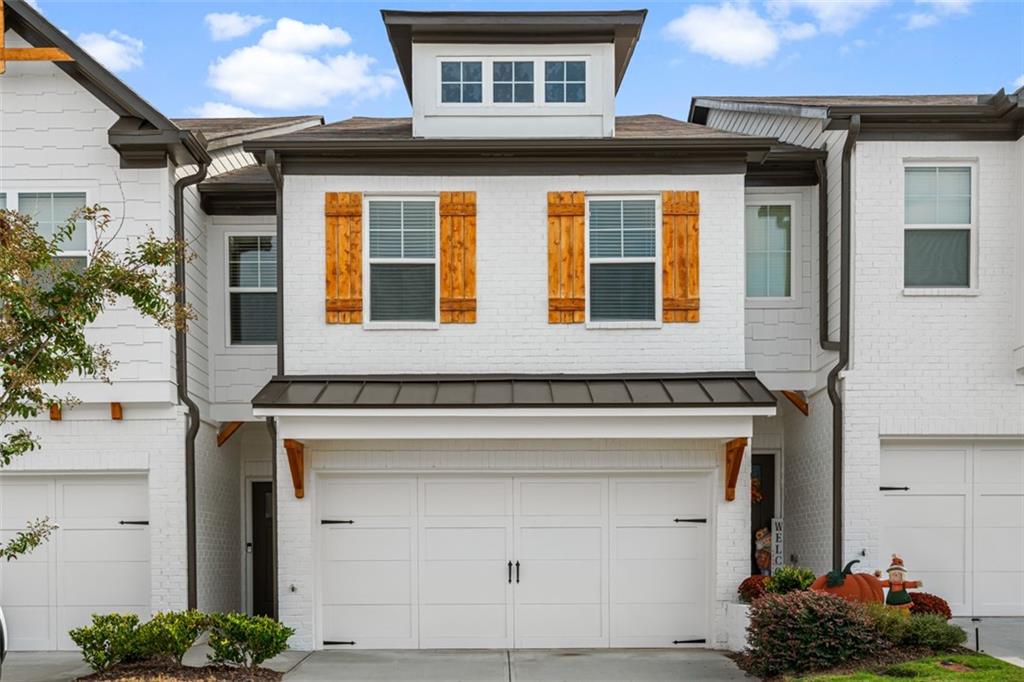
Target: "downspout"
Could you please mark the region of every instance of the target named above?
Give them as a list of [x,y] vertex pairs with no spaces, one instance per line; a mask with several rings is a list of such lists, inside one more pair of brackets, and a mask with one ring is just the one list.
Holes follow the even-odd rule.
[[[195,440],[199,430],[200,418],[198,405],[192,400],[188,393],[187,352],[187,331],[177,328],[175,336],[177,395],[180,404],[184,404],[188,409],[187,428],[185,439],[186,537],[187,571],[187,608],[197,609],[196,488]],[[184,190],[201,182],[206,176],[210,159],[207,153],[191,135],[185,135],[182,140],[197,161],[197,172],[181,178],[174,184],[174,236],[179,245],[185,243],[184,212]],[[185,253],[184,248],[179,248],[175,266],[176,304],[182,308],[187,304],[186,290]]]
[[[277,293],[276,330],[277,336],[277,375],[283,376],[285,372],[284,337],[283,277],[284,273],[283,250],[283,174],[274,150],[266,150],[265,163],[275,186],[277,265],[276,279]],[[278,471],[277,432],[276,423],[273,417],[267,417],[267,425],[271,438],[272,485],[271,506],[272,521],[271,528],[272,532],[271,551],[272,577],[271,601],[273,618],[278,618],[278,552],[277,548],[278,526]]]
[[819,344],[822,349],[828,351],[839,351],[840,343],[829,338],[829,291],[828,258],[829,254],[828,243],[828,183],[827,160],[818,158],[815,162],[816,173],[818,177],[818,205],[819,277]]
[[841,222],[840,285],[840,325],[839,360],[829,373],[827,382],[828,392],[833,408],[833,568],[841,571],[843,564],[843,468],[844,460],[843,403],[838,388],[839,375],[848,366],[850,346],[852,237],[852,189],[851,166],[852,155],[861,127],[860,114],[852,114],[841,158]]

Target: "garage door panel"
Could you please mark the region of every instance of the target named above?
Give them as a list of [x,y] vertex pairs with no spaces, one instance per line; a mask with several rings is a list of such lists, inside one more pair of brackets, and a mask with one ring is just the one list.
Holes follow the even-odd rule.
[[990,528],[997,528],[1024,529],[1024,491],[1020,494],[996,494],[980,492],[975,496],[975,525]]
[[580,516],[600,517],[604,515],[604,496],[605,482],[600,480],[582,481],[565,481],[561,480],[543,481],[521,481],[517,513],[522,516]]
[[526,561],[565,560],[599,561],[603,555],[603,538],[605,531],[602,527],[520,527],[517,558]]
[[325,529],[322,553],[323,560],[328,561],[362,560],[373,561],[398,561],[411,559],[411,542],[412,532],[411,528],[391,527],[355,527],[341,528],[334,526]]
[[602,605],[598,603],[563,604],[556,610],[532,604],[521,604],[516,612],[517,628],[529,633],[530,639],[536,644],[539,639],[549,639],[561,642],[569,639],[582,638],[599,639],[605,634],[602,629]]
[[975,453],[974,462],[974,484],[1019,484],[1024,482],[1024,460],[1020,448],[1010,448],[978,447]]
[[1021,560],[1024,555],[1024,538],[1020,531],[1008,532],[1006,528],[975,528],[974,541],[975,571],[1022,571]]
[[80,606],[91,605],[98,609],[113,606],[119,607],[148,604],[150,575],[148,562],[66,562],[63,566],[58,584],[58,603],[70,606]]
[[54,648],[52,634],[55,629],[51,620],[51,610],[47,608],[39,608],[35,606],[18,606],[4,602],[4,616],[6,620],[9,634],[11,638],[9,646],[12,651],[27,650],[44,650]]
[[509,481],[499,479],[490,481],[477,479],[468,479],[456,481],[428,481],[422,484],[423,498],[422,512],[425,517],[454,516],[485,517],[490,516],[506,516],[511,514],[508,492]]
[[48,565],[44,562],[27,562],[20,558],[10,562],[5,562],[2,580],[0,580],[0,603],[5,609],[9,606],[35,606],[46,607],[50,602],[50,571]]
[[917,484],[963,484],[969,481],[969,469],[970,449],[964,447],[931,446],[918,448],[889,448],[882,459],[881,474],[882,485],[905,485],[909,480]]
[[415,487],[413,479],[378,480],[344,479],[325,479],[319,501],[322,519],[344,519],[382,517],[408,517],[415,514]]
[[423,605],[420,610],[421,625],[423,634],[423,646],[443,647],[455,644],[468,647],[479,646],[488,647],[499,646],[494,643],[504,641],[511,636],[508,626],[507,607],[503,601],[501,604],[448,605]]
[[703,556],[706,549],[703,544],[704,531],[700,527],[679,525],[672,527],[620,527],[614,530],[618,556],[628,556],[633,558],[658,560],[669,559],[695,559]]
[[948,570],[952,568],[965,569],[966,531],[962,528],[937,528],[887,527],[882,541],[880,555],[887,558],[895,552],[909,562],[914,575],[921,571],[943,569]]
[[424,563],[421,568],[420,580],[421,604],[444,604],[504,603],[506,599],[507,583],[507,565],[504,560],[486,562],[434,561]]
[[62,529],[60,533],[62,542],[61,556],[64,561],[92,561],[99,557],[106,561],[148,561],[150,553],[149,533],[145,530],[75,529]]
[[23,528],[27,522],[53,515],[52,500],[52,482],[35,482],[12,479],[0,480],[0,528],[11,530]]
[[58,491],[62,506],[58,521],[64,526],[69,523],[100,519],[137,520],[148,518],[148,496],[146,488],[131,482],[107,482],[88,480],[81,482],[71,482],[58,485]]
[[954,495],[919,495],[915,494],[891,495],[882,495],[882,518],[889,518],[896,526],[920,528],[931,528],[964,527],[967,521],[966,508],[969,499],[966,493]]
[[371,644],[373,639],[400,640],[407,640],[413,636],[412,624],[413,607],[409,604],[388,604],[370,605],[348,604],[325,604],[323,608],[324,630],[324,640],[329,641],[354,641],[360,646]]
[[526,562],[522,565],[522,581],[516,585],[517,596],[519,604],[553,604],[562,605],[578,603],[600,603],[603,598],[603,567],[599,561],[546,561],[534,563]]
[[[703,572],[703,558],[699,560],[670,560],[660,561],[638,560],[618,560],[613,565],[613,574],[612,603],[630,602],[640,603],[679,602],[691,602],[696,603],[704,599]],[[679,576],[687,576],[687,580],[681,580]]]
[[707,496],[706,483],[700,480],[678,479],[636,479],[612,480],[615,512],[619,518],[634,516],[673,516],[688,515],[705,516],[707,509]]
[[504,560],[507,554],[508,532],[506,528],[452,526],[454,527],[432,527],[424,530],[424,544],[422,552],[424,560],[429,561],[442,559],[451,560]]
[[412,570],[409,562],[399,561],[342,561],[325,563],[324,598],[327,603],[369,604],[382,603],[409,603],[411,599]]
[[975,572],[974,595],[974,611],[977,616],[1009,616],[1020,615],[1020,604],[1024,603],[1024,574],[1020,571],[992,571],[984,570]]
[[699,607],[688,608],[674,603],[644,603],[642,604],[613,604],[611,642],[611,646],[638,646],[665,647],[672,646],[674,640],[705,638],[706,627],[704,609]]

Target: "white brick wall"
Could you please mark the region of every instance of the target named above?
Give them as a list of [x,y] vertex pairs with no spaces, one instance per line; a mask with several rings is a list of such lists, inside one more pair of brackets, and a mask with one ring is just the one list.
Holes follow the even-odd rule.
[[[558,372],[735,370],[743,367],[743,261],[736,254],[743,230],[743,177],[738,175],[699,176],[439,177],[289,176],[285,179],[285,330],[286,372],[293,374],[440,372]],[[660,329],[587,329],[582,325],[552,325],[547,322],[547,242],[546,191],[581,190],[593,192],[656,191],[668,189],[699,190],[701,206],[701,320],[699,324],[668,324]],[[477,191],[477,277],[478,323],[471,325],[447,324],[436,330],[366,331],[359,325],[325,325],[324,298],[324,193],[330,191],[414,192],[419,191],[470,190]]]
[[198,609],[210,612],[238,611],[242,608],[241,591],[241,520],[239,512],[241,505],[239,481],[241,472],[240,439],[238,433],[220,448],[216,444],[217,431],[212,425],[202,423],[196,442],[196,488]]
[[[861,142],[855,152],[854,278],[852,363],[844,382],[846,408],[845,555],[851,557],[866,549],[865,565],[877,564],[880,440],[886,437],[929,436],[1024,436],[1024,386],[1019,385],[1012,354],[1016,341],[1013,320],[1019,261],[1016,253],[1021,210],[1019,151],[1013,142]],[[908,296],[903,294],[903,160],[909,158],[971,159],[977,163],[979,181],[978,226],[978,291],[971,296]]]
[[724,500],[724,445],[714,441],[633,441],[599,440],[559,441],[556,447],[547,442],[531,440],[447,441],[327,441],[306,443],[306,497],[300,500],[293,497],[288,462],[280,446],[277,462],[280,487],[279,504],[279,615],[282,622],[298,630],[290,642],[293,648],[310,649],[316,646],[313,621],[317,600],[314,589],[315,484],[313,471],[409,470],[448,471],[632,471],[714,469],[711,496],[715,509],[713,636],[712,647],[724,646],[726,636],[725,603],[734,600],[738,583],[749,574],[749,547],[736,539],[748,536],[750,524],[749,487],[749,456],[745,457],[733,503]]

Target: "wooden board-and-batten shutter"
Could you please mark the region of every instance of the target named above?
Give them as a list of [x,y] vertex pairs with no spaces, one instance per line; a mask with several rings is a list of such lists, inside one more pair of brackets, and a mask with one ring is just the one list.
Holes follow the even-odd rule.
[[585,211],[585,192],[548,192],[548,250],[549,324],[585,322],[585,246],[584,233]]
[[665,191],[662,195],[663,239],[663,323],[700,322],[700,306],[699,287],[700,275],[699,252],[699,193],[695,191]]
[[439,205],[440,227],[440,314],[442,323],[475,323],[477,306],[476,297],[476,192],[441,192]]
[[363,319],[362,282],[362,194],[358,192],[327,192],[325,197],[326,265],[325,277],[326,287],[326,323],[331,324],[361,324]]

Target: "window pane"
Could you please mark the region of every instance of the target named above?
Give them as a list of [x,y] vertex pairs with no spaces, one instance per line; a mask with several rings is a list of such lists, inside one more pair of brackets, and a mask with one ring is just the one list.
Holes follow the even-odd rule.
[[596,321],[635,320],[655,320],[655,263],[630,263],[628,264],[591,264],[590,269],[590,318]]
[[545,64],[545,81],[565,81],[565,62],[557,61],[547,61]]
[[768,280],[768,296],[773,297],[788,297],[791,293],[791,258],[789,253],[772,252],[767,255],[769,275]]
[[398,201],[371,201],[368,206],[369,220],[369,240],[370,256],[376,258],[396,258],[401,256],[402,203]]
[[913,229],[905,231],[905,287],[968,287],[970,283],[970,230],[942,230]]
[[461,82],[461,66],[460,62],[447,61],[443,61],[441,65],[441,74],[442,82]]
[[515,80],[518,82],[522,82],[527,81],[531,82],[535,79],[533,78],[534,68],[534,63],[530,61],[518,61],[514,63],[515,73]]
[[515,98],[515,102],[522,103],[530,103],[534,101],[533,92],[534,92],[532,83],[518,83],[514,86]]
[[456,103],[461,101],[461,86],[458,84],[442,84],[442,102],[447,103],[455,102]]
[[513,73],[513,63],[509,61],[503,62],[496,62],[493,63],[493,80],[496,82],[511,82]]
[[230,293],[230,335],[232,344],[276,344],[276,306],[277,296],[275,292]]
[[768,210],[768,219],[766,224],[768,248],[773,251],[790,252],[791,238],[791,210],[789,206],[771,206]]
[[547,83],[545,86],[545,101],[550,103],[553,102],[565,102],[565,88],[564,84],[558,83]]
[[495,83],[493,90],[493,101],[499,103],[508,103],[513,101],[513,87],[511,83]]
[[229,287],[253,287],[276,288],[276,241],[273,236],[229,236]]
[[260,280],[259,285],[264,288],[271,288],[276,289],[277,258],[276,241],[276,237],[266,236],[260,237]]
[[462,62],[462,78],[463,82],[474,82],[478,83],[482,81],[482,62],[476,61],[472,61],[470,62]]
[[621,202],[623,219],[623,227],[626,229],[644,229],[653,231],[655,228],[655,215],[656,211],[655,202],[650,200],[626,200]]
[[968,167],[937,168],[936,188],[939,195],[970,195],[971,191],[971,169]]
[[936,192],[936,173],[934,168],[907,168],[905,171],[905,177],[906,193],[909,195],[934,197]]
[[6,194],[4,193],[0,193],[0,209],[6,209]]
[[622,256],[622,233],[618,230],[592,230],[590,234],[590,256],[594,258],[617,258]]
[[[19,212],[31,216],[38,223],[37,232],[45,238],[52,238],[56,231],[63,228],[73,213],[85,205],[86,197],[84,193],[24,193],[19,195]],[[79,220],[70,236],[62,240],[61,248],[66,251],[85,251],[87,247],[87,228],[84,221]]]
[[937,200],[935,210],[936,223],[941,224],[970,224],[971,220],[971,199],[969,195],[965,196],[944,196],[940,195]]
[[370,313],[372,321],[435,321],[435,285],[434,264],[418,264],[414,265],[370,264]]
[[402,205],[402,213],[404,237],[403,241],[404,245],[402,256],[406,258],[434,258],[435,226],[435,204],[431,201],[404,201]]
[[462,102],[467,103],[478,103],[482,102],[482,85],[478,84],[464,84],[462,92]]
[[565,63],[565,81],[585,81],[585,62],[581,61],[571,61]]
[[907,195],[905,202],[905,224],[934,224],[937,222],[936,217],[936,204],[934,195],[930,196],[919,196]]
[[769,296],[768,277],[768,254],[764,251],[760,252],[748,253],[746,263],[747,297],[765,297]]
[[748,252],[755,251],[763,251],[767,249],[767,235],[764,225],[765,218],[762,214],[764,207],[748,206],[745,212],[745,216],[746,248]]
[[626,257],[653,257],[656,255],[655,232],[652,230],[625,230],[623,237],[623,255]]
[[970,224],[972,218],[971,193],[971,167],[918,167],[905,169],[905,224]]
[[761,297],[791,297],[792,257],[792,242],[791,207],[787,205],[748,206],[745,211],[745,236],[747,296],[752,298]]
[[565,102],[585,102],[585,85],[581,83],[568,83],[565,87]]

